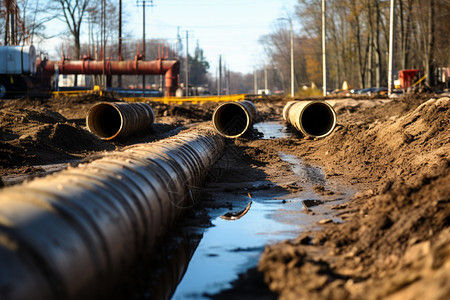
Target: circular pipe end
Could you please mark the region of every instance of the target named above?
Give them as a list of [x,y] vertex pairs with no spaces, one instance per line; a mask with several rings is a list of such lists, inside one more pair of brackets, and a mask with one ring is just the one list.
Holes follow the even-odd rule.
[[244,134],[248,129],[251,124],[250,116],[248,111],[243,105],[238,102],[231,102],[227,103],[224,103],[217,107],[213,114],[212,119],[213,124],[214,128],[218,131],[218,133],[227,138],[236,138]]
[[105,102],[103,102],[95,105],[90,108],[87,115],[86,120],[86,124],[89,131],[104,140],[111,140],[115,138],[120,132],[122,128],[123,121],[123,117],[121,113],[117,107],[113,104]]
[[303,133],[308,136],[317,138],[324,137],[330,134],[335,129],[337,119],[336,114],[332,106],[327,103],[323,101],[311,101],[304,107],[298,117],[299,117],[298,123],[302,132]]

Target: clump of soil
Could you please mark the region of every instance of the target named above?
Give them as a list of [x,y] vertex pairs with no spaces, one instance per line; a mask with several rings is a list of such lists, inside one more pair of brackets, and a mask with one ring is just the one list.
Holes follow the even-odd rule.
[[103,141],[83,128],[74,123],[69,123],[67,119],[59,113],[45,108],[34,108],[33,106],[26,108],[20,100],[14,100],[17,105],[17,107],[10,103],[0,111],[0,142],[1,146],[0,151],[0,175],[9,175],[17,173],[24,173],[23,167],[15,171],[14,167],[19,167],[28,166],[25,170],[26,172],[41,171],[34,166],[62,162],[83,157],[95,151],[110,150],[114,149],[115,147]]

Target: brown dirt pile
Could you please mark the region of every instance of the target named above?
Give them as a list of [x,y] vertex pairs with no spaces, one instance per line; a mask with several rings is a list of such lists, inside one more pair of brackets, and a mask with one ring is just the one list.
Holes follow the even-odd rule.
[[95,103],[123,101],[114,97],[103,97],[93,94],[80,96],[51,98],[45,98],[5,100],[0,101],[0,177],[18,174],[36,174],[45,173],[40,166],[82,159],[98,151],[107,151],[135,143],[153,141],[178,132],[175,128],[192,123],[210,120],[214,108],[217,104],[213,103],[200,106],[167,105],[155,102],[149,102],[155,113],[155,122],[150,129],[123,141],[105,142],[88,131],[85,124],[85,119],[88,111]]
[[[36,165],[56,163],[82,158],[96,151],[115,149],[112,145],[105,143],[72,120],[68,119],[48,105],[37,105],[36,101],[14,100],[5,102],[0,112],[0,175],[8,175],[22,173],[30,173],[42,171]],[[60,110],[67,109],[62,102]],[[72,113],[77,110],[72,108]]]
[[[267,247],[259,263],[259,268],[271,290],[278,292],[281,299],[415,299],[419,298],[436,299],[445,299],[450,291],[449,277],[450,265],[450,123],[450,98],[428,100],[411,111],[411,105],[403,105],[409,99],[397,100],[376,108],[384,113],[375,119],[370,109],[354,109],[351,118],[345,108],[341,124],[330,137],[316,141],[283,142],[284,151],[290,151],[307,160],[324,166],[328,177],[334,177],[366,190],[355,195],[353,200],[336,208],[344,223],[324,225],[321,231],[304,233],[298,239]],[[417,104],[423,101],[409,101]]]

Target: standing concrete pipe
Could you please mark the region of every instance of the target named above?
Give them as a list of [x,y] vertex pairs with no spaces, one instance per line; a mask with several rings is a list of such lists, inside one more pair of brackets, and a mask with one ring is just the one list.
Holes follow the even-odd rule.
[[125,137],[137,132],[150,128],[154,120],[154,113],[150,105],[141,102],[135,103],[125,103],[117,102],[113,103],[105,102],[95,104],[89,110],[86,119],[86,123],[88,130],[99,137],[104,140],[110,140]]
[[308,137],[324,137],[330,134],[334,129],[336,125],[336,114],[331,105],[323,101],[290,101],[284,106],[283,113],[283,118],[304,135]]
[[245,100],[237,102],[230,102],[224,103],[217,107],[214,112],[212,118],[213,125],[216,130],[223,136],[229,138],[236,138],[242,135],[252,126],[255,121],[257,117],[257,110],[255,106],[252,102]]
[[69,168],[59,173],[0,190],[0,300],[38,299],[97,299],[106,295],[108,289],[140,254],[149,252],[155,242],[184,210],[192,204],[194,191],[198,188],[207,172],[222,151],[224,140],[210,127],[188,131],[172,138],[153,143],[135,145],[121,151],[110,152],[98,159]]

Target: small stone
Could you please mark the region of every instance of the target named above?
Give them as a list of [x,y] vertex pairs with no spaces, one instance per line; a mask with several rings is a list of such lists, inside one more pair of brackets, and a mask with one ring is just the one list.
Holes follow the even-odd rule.
[[318,220],[318,224],[323,225],[321,224],[326,224],[334,222],[332,221],[334,220],[327,218],[329,219],[323,219],[319,221]]
[[22,140],[31,139],[31,136],[27,134],[23,134],[25,135],[21,135],[19,138],[19,140]]

